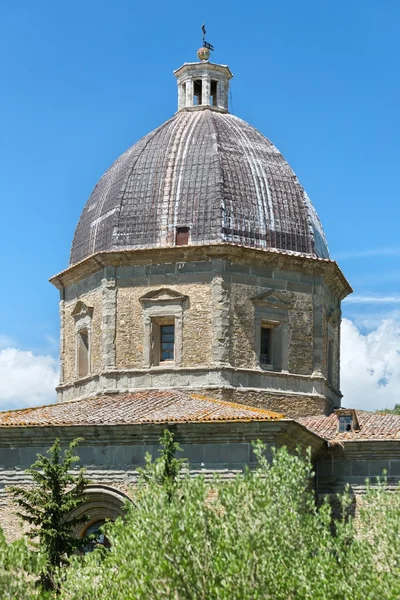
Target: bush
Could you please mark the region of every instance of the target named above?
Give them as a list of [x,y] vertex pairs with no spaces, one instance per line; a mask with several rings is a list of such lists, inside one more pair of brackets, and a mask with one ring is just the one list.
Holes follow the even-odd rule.
[[29,600],[37,598],[41,600],[52,597],[39,589],[36,583],[38,577],[45,565],[45,556],[41,553],[32,553],[29,549],[26,540],[22,539],[12,543],[8,544],[5,539],[3,532],[0,529],[0,598],[3,600]]
[[[126,519],[105,526],[107,536],[111,543],[111,551],[96,551],[84,557],[73,558],[60,596],[66,600],[134,600],[211,600],[304,599],[321,600],[394,599],[400,597],[399,574],[400,538],[399,533],[400,491],[386,492],[383,484],[368,491],[356,528],[353,520],[343,518],[335,523],[333,534],[331,509],[326,502],[317,510],[310,480],[312,476],[310,462],[283,449],[276,451],[271,465],[264,459],[262,446],[258,444],[259,467],[254,471],[249,470],[227,482],[221,482],[217,476],[209,483],[202,477],[190,478],[187,473],[178,480],[174,474],[174,485],[160,481],[160,461],[165,460],[165,455],[149,465],[135,492],[135,504],[126,507]],[[344,513],[348,500],[345,496],[342,500]]]

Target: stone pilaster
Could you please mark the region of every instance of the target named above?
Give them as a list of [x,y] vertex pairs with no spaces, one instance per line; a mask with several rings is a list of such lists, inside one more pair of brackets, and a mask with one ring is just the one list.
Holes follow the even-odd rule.
[[[220,273],[216,268],[215,270],[218,274],[215,275],[212,281],[213,324],[213,334],[212,353],[213,363],[216,365],[230,365],[230,297],[227,285]],[[224,261],[213,261],[213,268],[215,263],[221,263]]]
[[179,82],[178,85],[178,110],[179,110],[183,109],[186,105],[186,99],[185,84]]
[[103,368],[112,369],[116,368],[116,342],[115,344],[116,332],[117,287],[115,278],[102,280],[102,362]]
[[211,82],[211,81],[209,77],[204,77],[202,83],[202,105],[210,105]]
[[64,383],[64,369],[65,347],[65,332],[64,334],[65,326],[65,309],[64,290],[62,290],[60,296],[59,308],[60,320],[60,384]]
[[189,78],[186,82],[186,107],[190,107],[193,106],[193,80]]
[[320,277],[316,277],[313,296],[313,376],[323,376],[324,355],[325,333],[325,297],[324,297],[322,281],[319,281]]

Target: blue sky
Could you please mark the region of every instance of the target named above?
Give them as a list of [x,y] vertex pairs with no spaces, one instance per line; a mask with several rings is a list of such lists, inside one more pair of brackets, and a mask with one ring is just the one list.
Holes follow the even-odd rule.
[[[176,111],[176,85],[172,71],[186,61],[194,60],[201,41],[201,22],[206,22],[208,39],[215,45],[214,61],[229,64],[233,74],[231,111],[255,126],[276,144],[293,168],[318,211],[333,255],[355,289],[354,297],[343,304],[343,314],[349,321],[344,332],[344,384],[348,393],[358,395],[346,404],[362,403],[362,394],[381,396],[381,403],[393,403],[400,393],[400,283],[399,194],[397,180],[400,149],[400,82],[398,74],[400,7],[398,0],[336,0],[293,0],[214,3],[163,2],[154,0],[145,4],[126,0],[55,3],[48,0],[4,0],[0,6],[0,45],[2,93],[0,97],[0,195],[1,199],[0,246],[3,267],[2,290],[0,297],[0,350],[3,354],[3,373],[10,373],[21,360],[38,359],[51,388],[58,350],[58,294],[46,279],[67,266],[73,232],[83,206],[100,176],[125,149],[171,116]],[[10,395],[11,387],[26,378],[26,370],[15,370],[13,384],[6,378],[0,386],[0,406],[20,402],[25,393],[22,381],[17,396]],[[369,388],[361,393],[350,376],[352,354],[366,355],[359,368],[361,381],[366,368],[373,371]],[[29,402],[44,399],[39,391]]]

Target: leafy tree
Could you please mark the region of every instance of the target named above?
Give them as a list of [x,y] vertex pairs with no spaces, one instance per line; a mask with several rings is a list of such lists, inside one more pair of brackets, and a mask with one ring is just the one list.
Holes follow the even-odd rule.
[[44,588],[51,590],[54,586],[54,573],[57,568],[68,564],[68,559],[82,544],[82,540],[77,540],[73,534],[73,527],[85,521],[87,517],[73,518],[68,517],[72,512],[84,504],[85,500],[83,493],[84,489],[88,482],[85,476],[85,471],[82,467],[76,474],[70,472],[73,466],[80,458],[74,454],[74,449],[83,439],[77,438],[69,444],[68,448],[62,453],[59,438],[48,451],[49,457],[38,454],[37,460],[26,472],[32,476],[33,486],[28,488],[11,486],[10,490],[20,510],[17,514],[30,525],[28,536],[32,539],[38,538],[39,544],[34,544],[47,556],[41,572],[41,582]]

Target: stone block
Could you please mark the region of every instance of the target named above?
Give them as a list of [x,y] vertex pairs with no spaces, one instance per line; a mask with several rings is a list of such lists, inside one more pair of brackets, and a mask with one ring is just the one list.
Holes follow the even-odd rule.
[[207,466],[213,464],[218,464],[222,462],[221,458],[222,454],[221,449],[221,444],[204,444],[202,449],[202,453],[203,461]]
[[227,265],[227,270],[233,273],[250,274],[251,274],[251,268],[248,264],[244,263],[234,263],[228,262]]
[[387,460],[371,460],[370,463],[370,476],[383,476],[383,470],[386,470],[386,473],[389,473],[389,461]]
[[305,293],[312,294],[313,290],[313,286],[305,283],[288,281],[287,284],[287,289],[290,291],[301,293]]
[[290,282],[296,282],[300,280],[300,274],[296,272],[292,271],[288,271],[279,269],[275,269],[273,273],[274,280],[275,279],[279,279]]
[[49,446],[35,447],[36,446],[30,447],[22,447],[17,450],[18,460],[17,464],[21,469],[25,469],[30,467],[37,459],[37,452],[46,456],[48,448],[51,444]]
[[20,465],[19,449],[15,448],[0,448],[0,467],[5,469],[12,468],[16,465]]
[[202,444],[181,444],[183,452],[179,454],[179,458],[186,458],[188,461],[190,466],[199,465],[203,461]]
[[202,261],[200,262],[191,262],[179,263],[177,267],[177,274],[186,273],[191,273],[212,272],[212,262],[208,261]]
[[149,269],[148,273],[150,277],[157,275],[163,274],[164,275],[171,274],[175,274],[176,270],[176,266],[175,263],[163,263],[159,264],[153,264],[149,265]]
[[329,460],[322,460],[318,462],[317,470],[318,474],[318,477],[327,477],[332,476],[333,468],[333,462],[330,458]]
[[351,461],[341,460],[333,460],[332,463],[332,472],[333,476],[338,477],[346,477],[351,476]]
[[308,274],[300,273],[299,276],[299,280],[300,282],[309,284],[314,285],[315,277],[313,274]]
[[97,464],[96,449],[93,445],[92,447],[86,446],[78,446],[76,452],[79,457],[82,464],[86,466],[93,465]]
[[221,461],[225,462],[229,465],[243,465],[248,464],[250,455],[250,445],[247,443],[228,443],[221,445]]
[[262,265],[251,265],[251,271],[252,275],[262,278],[262,279],[267,278],[272,278],[274,277],[273,272],[273,270],[269,268]]
[[106,466],[113,465],[113,450],[112,446],[108,446],[104,445],[105,446],[94,446],[94,460],[96,465],[101,466]]
[[400,460],[395,460],[395,459],[389,461],[389,473],[387,473],[391,476],[400,476]]
[[353,460],[351,461],[352,467],[352,476],[362,476],[366,478],[369,476],[369,461],[365,460]]

